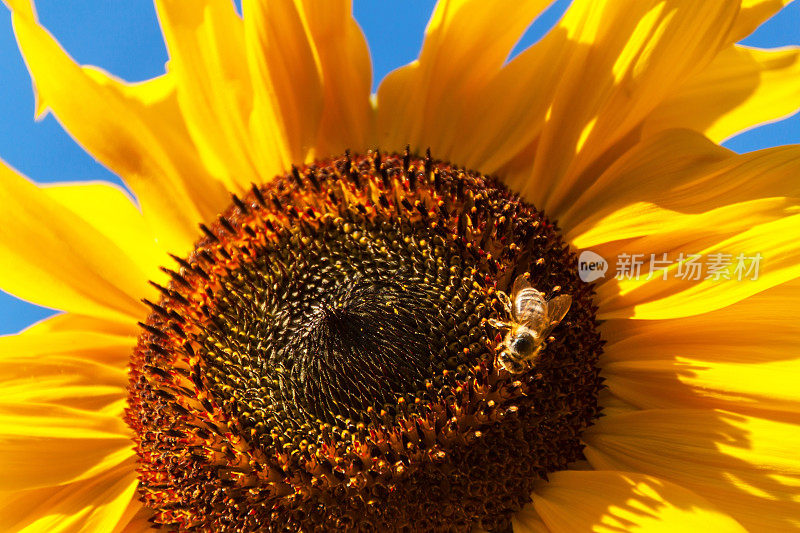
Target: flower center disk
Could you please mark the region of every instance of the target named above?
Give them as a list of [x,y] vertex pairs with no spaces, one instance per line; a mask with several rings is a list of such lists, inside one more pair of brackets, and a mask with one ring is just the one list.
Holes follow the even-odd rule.
[[[158,303],[147,302],[152,309],[132,358],[128,421],[136,434],[141,500],[154,511],[153,522],[179,529],[248,531],[263,530],[352,530],[506,529],[514,513],[529,501],[534,481],[581,458],[580,434],[598,416],[597,394],[601,386],[596,365],[602,344],[596,329],[591,287],[578,280],[576,259],[547,218],[503,187],[497,180],[427,158],[373,153],[363,156],[345,156],[296,169],[238,198],[213,226],[201,226],[205,234],[187,259],[175,258],[178,266]],[[533,287],[547,295],[570,294],[572,306],[530,367],[513,375],[496,362],[505,335],[490,324],[511,320],[498,291],[509,291],[514,280],[525,273]]]

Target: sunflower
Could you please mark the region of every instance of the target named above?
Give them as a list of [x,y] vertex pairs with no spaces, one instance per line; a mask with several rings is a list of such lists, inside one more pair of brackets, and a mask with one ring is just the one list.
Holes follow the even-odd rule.
[[[155,525],[194,530],[429,529],[543,531],[624,530],[641,528],[776,531],[800,527],[800,485],[796,303],[800,294],[800,147],[781,147],[738,155],[716,144],[737,132],[791,114],[800,106],[800,51],[765,51],[735,45],[782,6],[781,1],[577,0],[547,37],[506,62],[515,43],[548,1],[439,1],[428,26],[419,59],[389,75],[372,98],[369,51],[347,1],[244,1],[242,17],[228,0],[155,0],[170,58],[165,76],[128,85],[96,68],[77,65],[37,21],[33,6],[24,0],[5,0],[38,94],[38,113],[52,112],[85,149],[124,180],[138,201],[106,183],[37,186],[6,166],[0,167],[2,289],[27,300],[65,312],[0,341],[1,525],[8,531],[139,531]],[[591,284],[580,278],[590,263],[608,273]]]

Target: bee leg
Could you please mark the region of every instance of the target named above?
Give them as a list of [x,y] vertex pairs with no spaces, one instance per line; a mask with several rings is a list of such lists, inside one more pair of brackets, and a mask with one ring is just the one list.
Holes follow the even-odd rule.
[[505,351],[501,351],[496,358],[497,363],[503,368],[510,372],[511,372],[511,361],[509,355]]
[[505,329],[509,329],[512,325],[508,323],[503,321],[492,318],[491,317],[488,321],[489,325],[493,328],[502,330]]
[[501,291],[497,291],[497,295],[499,300],[504,307],[508,315],[511,316],[512,310],[512,303],[510,297],[505,292]]
[[542,351],[547,348],[548,345],[556,340],[554,336],[549,336],[548,338],[544,339],[532,356],[531,361],[537,360],[540,356]]
[[527,370],[527,363],[524,361],[515,360],[505,352],[502,352],[498,358],[498,363],[507,371],[512,374],[518,374],[523,372]]

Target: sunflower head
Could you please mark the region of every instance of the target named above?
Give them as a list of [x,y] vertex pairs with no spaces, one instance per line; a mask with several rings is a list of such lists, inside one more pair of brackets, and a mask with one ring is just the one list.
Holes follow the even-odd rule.
[[[0,282],[3,291],[64,313],[0,343],[0,530],[195,531],[528,531],[646,530],[782,531],[800,528],[800,441],[796,306],[800,292],[800,148],[785,147],[738,155],[718,145],[736,133],[795,112],[800,106],[800,49],[760,50],[735,44],[787,2],[776,0],[701,2],[693,0],[465,0],[436,2],[417,59],[389,74],[373,89],[370,52],[351,0],[154,0],[169,59],[163,75],[134,84],[74,61],[38,21],[32,0],[4,0],[37,93],[38,113],[51,112],[76,142],[123,181],[131,194],[100,184],[38,186],[0,163]],[[583,284],[573,249],[604,260],[594,264],[615,273]],[[366,10],[381,19],[383,37],[408,45],[401,17]],[[568,6],[562,18],[534,44],[518,52],[545,25]]]
[[[503,528],[529,497],[535,480],[581,457],[580,434],[597,415],[598,370],[595,365],[602,346],[595,328],[591,287],[577,280],[575,258],[546,217],[491,178],[431,159],[375,152],[362,156],[344,156],[297,169],[234,201],[206,234],[172,277],[146,323],[133,357],[128,422],[137,434],[142,498],[155,512],[155,522],[174,527],[255,529],[261,524],[295,529],[344,528],[366,529],[468,527]],[[496,362],[502,334],[491,323],[507,314],[499,293],[521,274],[530,274],[530,283],[546,294],[569,294],[575,303],[532,367],[513,375]]]

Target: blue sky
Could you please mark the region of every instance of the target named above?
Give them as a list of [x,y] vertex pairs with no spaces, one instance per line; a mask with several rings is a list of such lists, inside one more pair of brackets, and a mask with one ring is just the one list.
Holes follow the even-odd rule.
[[[37,4],[40,20],[74,58],[82,63],[97,65],[128,81],[144,80],[162,73],[167,56],[152,4],[146,1],[100,0],[38,0]],[[55,182],[89,180],[104,180],[120,183],[116,176],[97,163],[68,136],[51,115],[38,123],[33,120],[34,103],[30,79],[16,46],[8,12],[0,6],[0,158],[38,182]],[[414,0],[386,2],[354,0],[354,12],[366,35],[372,54],[374,87],[390,71],[414,59],[418,54],[426,24],[435,2],[431,0]],[[800,44],[800,3],[795,1],[742,42],[750,46],[774,47]],[[740,152],[783,144],[800,143],[800,115],[789,119],[757,128],[728,141],[725,146]],[[0,291],[0,334],[16,332],[36,321],[51,315],[54,311],[30,305]],[[537,40],[555,23],[569,4],[568,0],[558,0],[531,27],[514,51],[518,52]]]

